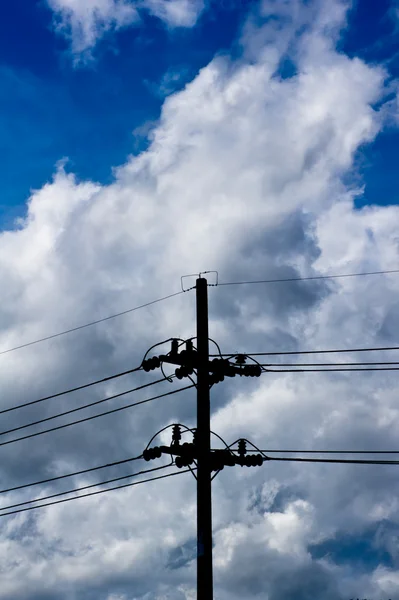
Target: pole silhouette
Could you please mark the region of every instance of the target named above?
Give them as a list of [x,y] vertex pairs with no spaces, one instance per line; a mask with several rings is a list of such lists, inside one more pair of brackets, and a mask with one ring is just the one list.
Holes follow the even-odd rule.
[[197,600],[212,600],[213,596],[212,540],[212,515],[210,445],[210,403],[209,358],[208,309],[208,297],[207,280],[199,277],[196,281],[197,342],[198,363],[197,372],[197,428],[196,435],[197,457]]

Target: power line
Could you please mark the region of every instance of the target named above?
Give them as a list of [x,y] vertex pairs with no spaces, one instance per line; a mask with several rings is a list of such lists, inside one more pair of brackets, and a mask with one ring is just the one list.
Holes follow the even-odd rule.
[[48,396],[35,400],[15,406],[0,410],[0,414],[2,414],[39,403],[48,400],[80,390],[121,377],[128,374],[141,370],[141,364],[140,366],[123,372],[118,373],[114,375],[110,376],[79,386]]
[[140,471],[135,473],[131,473],[127,475],[117,477],[112,479],[91,484],[45,496],[46,497],[33,499],[18,503],[6,506],[0,508],[0,510],[6,510],[33,503],[48,500],[57,497],[64,496],[73,493],[112,483],[126,479],[135,477],[141,475],[168,468],[174,464],[172,463],[168,464],[157,467]]
[[2,446],[38,436],[65,428],[94,419],[111,414],[142,404],[167,396],[175,394],[186,390],[196,386],[190,385],[185,387],[175,390],[147,399],[127,405],[94,415],[65,424],[41,431],[0,443],[0,446]]
[[285,373],[308,372],[354,372],[387,371],[398,371],[399,367],[383,367],[375,368],[371,367],[359,368],[339,368],[336,367],[332,368],[322,368],[318,369],[314,368],[305,369],[301,368],[297,369],[263,369],[269,373]]
[[399,454],[399,450],[334,450],[273,450],[269,449],[263,450],[247,449],[246,452],[260,452],[266,454],[272,453],[289,454],[353,454]]
[[166,377],[158,380],[127,390],[87,404],[62,412],[52,416],[48,417],[35,421],[7,430],[0,432],[0,436],[2,436],[14,432],[36,425],[70,414],[77,412],[82,410],[108,401],[131,393],[162,382],[166,381]]
[[176,472],[167,474],[144,480],[138,482],[134,482],[97,491],[70,498],[63,499],[36,506],[29,507],[12,511],[5,513],[0,513],[0,517],[6,516],[40,508],[75,500],[100,494],[145,483],[178,475],[185,473],[190,472],[190,469],[186,469],[184,470],[180,470]]
[[210,357],[219,357],[219,356],[232,358],[237,354],[243,354],[246,356],[269,356],[292,355],[326,354],[333,353],[350,353],[361,352],[384,351],[390,351],[399,350],[399,346],[395,346],[393,347],[381,347],[363,348],[341,349],[319,350],[291,351],[265,352],[237,353],[233,353],[211,354]]
[[275,364],[267,363],[258,363],[263,367],[300,367],[335,367],[358,366],[372,366],[395,365],[399,365],[398,360],[393,362],[364,362],[330,363],[273,363]]
[[248,281],[230,282],[224,282],[216,284],[219,286],[240,285],[257,284],[279,283],[300,281],[321,280],[326,279],[345,278],[362,276],[366,276],[388,274],[395,274],[399,273],[399,269],[395,270],[389,270],[369,272],[365,272],[345,274],[328,275],[304,277],[286,278],[263,280]]
[[389,460],[372,460],[350,459],[324,459],[312,458],[280,457],[267,457],[268,460],[277,461],[301,462],[320,463],[326,463],[349,464],[357,464],[380,465],[399,465],[399,461]]
[[62,475],[53,477],[38,481],[20,485],[5,489],[0,490],[0,494],[2,494],[34,486],[52,482],[63,479],[84,474],[98,470],[115,466],[142,459],[142,455],[138,456],[129,458],[98,466]]
[[179,295],[183,293],[183,290],[178,292],[174,293],[127,310],[102,318],[67,330],[54,334],[17,346],[0,351],[0,355],[15,351],[36,344],[77,331],[120,316],[124,315],[165,300]]

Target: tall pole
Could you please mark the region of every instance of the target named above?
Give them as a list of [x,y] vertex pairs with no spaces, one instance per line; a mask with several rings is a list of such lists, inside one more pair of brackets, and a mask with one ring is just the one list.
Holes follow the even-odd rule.
[[213,600],[212,546],[212,510],[211,487],[210,450],[210,399],[209,376],[209,344],[208,321],[208,300],[207,279],[199,277],[196,281],[197,340],[197,354],[198,358],[197,373],[197,431],[196,435],[197,455],[197,600]]

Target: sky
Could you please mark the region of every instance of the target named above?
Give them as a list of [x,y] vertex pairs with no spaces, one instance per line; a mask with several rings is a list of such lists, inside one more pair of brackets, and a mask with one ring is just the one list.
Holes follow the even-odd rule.
[[[219,283],[306,277],[398,269],[399,235],[398,183],[395,167],[398,144],[399,8],[397,1],[298,0],[17,0],[0,7],[1,196],[0,205],[0,411],[138,366],[149,347],[172,337],[195,337],[195,294],[192,290],[83,329],[10,351],[14,348],[179,292],[182,275],[217,270]],[[270,462],[257,469],[224,469],[213,482],[213,511],[215,600],[306,600],[393,599],[399,596],[399,486],[396,466],[288,463]],[[0,600],[193,600],[196,596],[195,479],[187,474],[36,510],[3,517],[4,507],[149,468],[140,461],[0,495]],[[383,372],[267,373],[258,379],[233,378],[212,387],[212,429],[230,443],[243,436],[262,448],[324,450],[398,450],[397,372]],[[269,284],[209,286],[210,335],[226,353],[399,346],[399,275],[394,274]],[[192,389],[103,417],[1,446],[0,491],[139,455],[157,430],[177,421],[195,427],[196,391]],[[160,373],[137,373],[1,415],[0,443],[41,430],[178,389],[182,384],[167,381],[16,433],[4,432],[114,395],[155,380]],[[314,361],[398,361],[396,352],[354,353]],[[274,362],[306,362],[310,358],[279,357]],[[169,429],[156,439],[170,444]],[[195,275],[184,280],[187,288],[195,284]],[[205,275],[213,285],[215,273]]]

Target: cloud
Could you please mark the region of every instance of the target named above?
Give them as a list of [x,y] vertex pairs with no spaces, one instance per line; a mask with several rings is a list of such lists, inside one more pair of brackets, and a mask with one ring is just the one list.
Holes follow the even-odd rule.
[[161,20],[169,27],[190,27],[194,26],[203,8],[203,0],[87,0],[83,2],[79,0],[47,0],[49,7],[54,12],[54,22],[56,31],[70,39],[72,51],[77,60],[90,57],[90,52],[101,38],[109,31],[140,24],[140,11],[145,11]]
[[[384,125],[380,112],[373,108],[385,93],[385,72],[336,51],[330,33],[315,23],[300,38],[295,25],[292,32],[301,48],[294,77],[282,79],[278,69],[284,50],[276,54],[273,39],[265,38],[255,54],[236,63],[220,57],[212,61],[183,90],[167,98],[146,150],[115,169],[115,179],[108,187],[75,179],[60,163],[52,181],[30,196],[26,218],[0,236],[0,345],[4,349],[135,306],[178,290],[181,275],[218,268],[221,282],[397,268],[399,207],[368,207],[355,211],[352,200],[361,192],[345,184],[359,148],[373,140]],[[399,524],[398,487],[395,467],[269,463],[258,469],[225,469],[214,481],[215,585],[220,599],[307,598],[382,597],[397,581],[397,563],[361,573],[350,560],[344,565],[312,557],[309,547],[347,532],[355,538],[384,521]],[[0,599],[124,598],[186,600],[194,597],[195,482],[190,474],[2,519],[0,559],[4,567]],[[259,380],[232,380],[212,389],[212,428],[230,442],[242,435],[265,447],[386,449],[398,445],[397,393],[394,372],[342,374],[267,374]],[[209,288],[210,333],[226,351],[262,351],[386,345],[397,338],[397,275],[318,282]],[[195,336],[195,300],[192,291],[124,316],[44,343],[1,356],[1,405],[6,407],[139,365],[145,350],[161,339]],[[1,488],[137,455],[157,430],[174,421],[195,424],[195,396],[193,390],[32,439],[2,447]],[[2,430],[90,402],[149,381],[149,374],[138,374],[85,391],[32,406],[29,410],[3,415]],[[143,393],[108,402],[110,409],[179,387],[166,382]],[[94,474],[43,488],[42,495],[101,480]],[[1,506],[31,498],[36,489],[1,495]],[[381,535],[378,542],[397,559],[390,535]],[[131,471],[120,466],[100,477],[111,478]]]
[[170,1],[164,0],[145,0],[144,5],[145,7],[150,13],[159,18],[169,26],[172,27],[193,27],[196,23],[199,15],[204,8],[204,4],[203,0],[174,0]]

